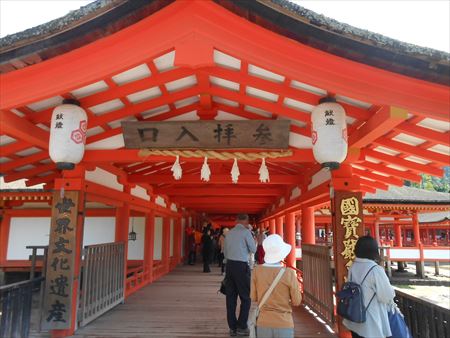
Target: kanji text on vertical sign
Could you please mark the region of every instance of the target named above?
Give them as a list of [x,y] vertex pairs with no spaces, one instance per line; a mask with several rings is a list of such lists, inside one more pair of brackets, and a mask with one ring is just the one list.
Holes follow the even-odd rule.
[[71,327],[72,295],[76,242],[75,244],[76,236],[78,201],[78,191],[66,191],[62,197],[59,191],[53,192],[53,203],[48,252],[44,310],[43,315],[43,327],[46,329],[67,329]]
[[122,122],[122,126],[125,144],[125,148],[171,148],[175,149],[186,148],[219,149],[235,148],[258,149],[284,149],[288,148],[289,142],[289,131],[290,121],[286,120],[249,120],[247,121],[187,121],[183,122],[179,121],[161,122]]
[[363,235],[363,210],[362,206],[361,193],[339,191],[335,191],[334,202],[333,200],[334,222],[334,233],[336,245],[336,253],[335,257],[337,264],[344,266],[348,269],[351,265],[355,257],[354,251],[356,243],[359,237]]

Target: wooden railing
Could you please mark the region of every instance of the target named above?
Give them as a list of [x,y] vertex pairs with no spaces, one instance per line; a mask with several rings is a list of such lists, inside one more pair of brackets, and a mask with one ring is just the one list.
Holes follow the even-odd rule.
[[28,337],[29,333],[30,325],[33,290],[42,289],[42,284],[45,279],[44,277],[39,277],[29,280],[7,285],[0,287],[0,304],[1,308],[0,321],[0,337],[17,338]]
[[303,282],[303,297],[304,303],[310,307],[315,312],[326,322],[331,326],[333,326],[335,319],[335,314],[333,296],[333,275],[331,267],[330,249],[329,246],[304,244],[302,248],[303,274],[302,278]]
[[96,245],[86,246],[83,252],[84,257],[83,276],[81,295],[81,314],[79,318],[80,326],[84,326],[124,300],[124,270],[125,264],[124,260],[125,256],[124,247],[124,242],[118,243],[109,243]]
[[140,265],[135,267],[129,268],[127,269],[126,290],[126,294],[127,296],[132,293],[136,291],[140,288],[144,286],[145,286],[145,279],[144,266]]
[[450,310],[407,294],[396,289],[396,301],[402,313],[404,314],[405,320],[409,327],[414,338],[450,338]]

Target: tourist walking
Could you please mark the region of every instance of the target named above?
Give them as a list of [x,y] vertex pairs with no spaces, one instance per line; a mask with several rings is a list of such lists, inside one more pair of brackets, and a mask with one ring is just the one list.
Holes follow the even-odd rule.
[[[226,298],[227,320],[230,331],[230,336],[249,336],[249,331],[247,324],[248,317],[251,304],[250,295],[250,278],[249,255],[256,253],[256,246],[252,235],[248,227],[249,219],[247,214],[239,214],[237,217],[237,223],[235,227],[229,231],[225,238],[224,249],[224,254],[226,261]],[[237,297],[239,296],[241,304],[238,318],[236,318]]]
[[207,273],[211,272],[209,265],[211,262],[213,251],[213,244],[211,236],[211,228],[208,227],[204,229],[204,233],[202,237],[202,245],[203,267],[203,273]]
[[189,226],[187,233],[187,241],[186,239],[188,254],[188,264],[190,265],[194,265],[196,261],[196,250],[195,235],[195,231],[190,227]]
[[267,237],[262,229],[257,229],[256,236],[257,249],[256,254],[256,260],[257,264],[263,264],[264,262],[264,254],[265,254],[262,243]]
[[225,228],[222,229],[218,244],[220,249],[219,262],[219,267],[221,267],[221,273],[224,274],[225,270],[225,266],[224,247],[225,239],[229,229],[225,227]]
[[263,246],[265,254],[264,258],[265,264],[256,266],[253,272],[251,280],[251,299],[259,305],[265,294],[279,273],[283,268],[284,272],[265,302],[260,309],[259,316],[257,320],[257,338],[294,338],[294,324],[292,314],[292,306],[298,306],[301,302],[301,294],[299,285],[295,271],[288,268],[284,268],[282,262],[291,250],[291,245],[285,243],[279,235],[274,234],[267,237],[263,242]]
[[369,236],[364,236],[359,238],[355,246],[355,259],[348,273],[348,280],[361,285],[364,302],[364,306],[367,307],[366,314],[366,321],[363,323],[356,323],[346,319],[343,320],[343,324],[352,332],[352,338],[383,338],[392,336],[388,316],[388,312],[394,305],[394,300],[395,292],[389,281],[383,268],[376,263],[380,260],[378,244],[376,240]]

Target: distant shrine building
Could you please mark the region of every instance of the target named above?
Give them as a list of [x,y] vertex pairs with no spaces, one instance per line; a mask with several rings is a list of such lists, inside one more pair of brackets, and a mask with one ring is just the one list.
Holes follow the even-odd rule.
[[[403,270],[405,262],[415,264],[417,276],[425,277],[425,265],[433,263],[437,270],[449,264],[450,195],[404,186],[405,182],[421,182],[421,173],[441,178],[450,158],[450,54],[411,45],[331,20],[284,0],[233,1],[229,0],[147,0],[97,1],[54,21],[0,39],[0,217],[1,337],[28,337],[32,304],[37,308],[39,329],[53,337],[70,336],[127,300],[135,292],[149,288],[161,277],[177,273],[186,258],[186,229],[200,230],[207,222],[217,229],[234,226],[236,213],[249,213],[252,227],[281,235],[293,248],[285,263],[298,272],[304,301],[339,338],[349,336],[335,312],[334,291],[340,288],[355,256],[354,247],[358,237],[369,233],[379,241],[387,273],[392,275],[392,266]],[[450,310],[420,302],[400,292],[396,296],[415,337],[450,337]],[[17,284],[21,272],[31,278]]]

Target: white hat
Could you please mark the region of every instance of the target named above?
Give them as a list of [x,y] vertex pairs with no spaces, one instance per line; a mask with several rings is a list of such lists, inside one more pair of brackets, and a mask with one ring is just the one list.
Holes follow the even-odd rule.
[[290,253],[292,246],[284,242],[282,238],[278,234],[274,234],[269,236],[263,241],[262,245],[265,252],[264,261],[267,263],[276,263],[281,261]]

